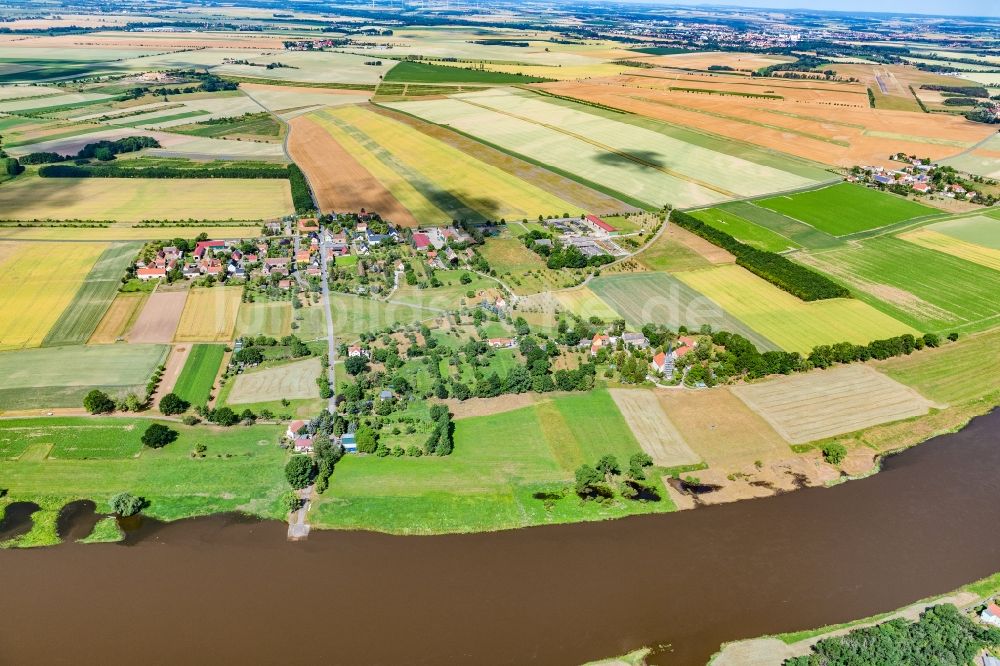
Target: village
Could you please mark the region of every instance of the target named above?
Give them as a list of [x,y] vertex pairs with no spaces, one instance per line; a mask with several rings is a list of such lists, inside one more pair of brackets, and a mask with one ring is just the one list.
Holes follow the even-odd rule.
[[998,200],[997,182],[990,179],[978,177],[962,178],[953,168],[937,164],[928,159],[919,159],[914,155],[899,153],[892,155],[889,159],[904,165],[895,169],[878,166],[854,166],[845,180],[864,184],[899,194],[933,195],[984,206],[994,206]]

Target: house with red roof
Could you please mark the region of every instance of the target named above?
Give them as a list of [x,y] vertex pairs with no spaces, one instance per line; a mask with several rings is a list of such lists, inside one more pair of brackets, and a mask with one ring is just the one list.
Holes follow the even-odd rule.
[[294,420],[289,423],[286,432],[286,437],[291,440],[293,440],[298,437],[299,430],[306,425],[307,425],[307,421],[301,420]]
[[209,240],[205,241],[198,241],[194,250],[193,255],[199,259],[203,257],[207,250],[217,251],[225,249],[226,245],[226,242],[222,240]]
[[601,348],[610,344],[610,337],[605,334],[595,334],[592,339],[591,344],[591,355],[595,356]]
[[136,276],[139,280],[146,281],[151,279],[166,278],[167,269],[163,267],[150,266],[136,269]]
[[417,250],[427,250],[430,246],[431,242],[429,237],[427,234],[420,232],[415,232],[412,236],[413,247]]
[[310,453],[313,449],[313,436],[308,434],[299,436],[294,439],[294,451],[301,453]]
[[596,215],[589,214],[584,217],[584,222],[597,234],[606,236],[619,232],[616,228],[606,222]]
[[676,361],[680,358],[693,351],[697,343],[696,338],[689,336],[681,336],[670,346],[666,352],[660,352],[655,355],[650,365],[651,369],[662,374],[667,378],[672,378]]
[[317,218],[303,218],[298,220],[297,227],[299,232],[302,233],[314,232],[319,231],[319,226]]
[[493,348],[513,348],[516,342],[514,338],[490,338],[488,341],[489,346]]
[[985,623],[995,626],[1000,627],[1000,606],[993,602],[990,602],[980,614],[980,619]]

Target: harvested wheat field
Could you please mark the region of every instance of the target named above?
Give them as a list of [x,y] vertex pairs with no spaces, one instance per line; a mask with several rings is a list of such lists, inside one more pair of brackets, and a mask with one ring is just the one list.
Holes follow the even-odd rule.
[[780,459],[791,455],[790,447],[766,421],[750,409],[726,388],[717,388],[697,391],[683,390],[658,390],[656,394],[663,410],[691,449],[713,469],[724,471],[736,471],[759,460]]
[[682,53],[642,58],[643,61],[663,67],[672,67],[686,69],[706,70],[714,65],[731,67],[735,70],[749,72],[762,68],[785,62],[793,62],[794,58],[787,56],[737,52],[700,51],[689,53]]
[[310,359],[259,370],[245,372],[237,376],[226,400],[227,404],[246,404],[271,401],[279,399],[310,399],[319,397],[319,389],[316,380],[322,372],[321,361],[317,358]]
[[127,333],[126,338],[129,343],[168,343],[172,341],[187,299],[187,291],[165,292],[157,291],[150,295],[140,313],[132,329]]
[[[588,81],[541,84],[541,88],[559,94],[599,103],[679,126],[723,136],[824,164],[849,167],[858,164],[877,164],[890,166],[888,155],[901,151],[929,157],[934,160],[950,157],[975,145],[994,131],[987,125],[968,121],[961,117],[947,114],[922,114],[870,108],[866,104],[858,106],[852,93],[813,91],[819,98],[815,100],[795,100],[785,91],[785,99],[671,91],[669,87],[713,88],[719,85],[713,79],[700,82],[676,82],[635,75]],[[762,90],[760,94],[777,96],[789,82],[772,79],[773,85]],[[857,90],[866,96],[865,88],[857,85]]]
[[211,288],[191,288],[173,338],[178,342],[222,342],[232,340],[242,296],[242,287],[213,287]]
[[89,340],[89,344],[98,344],[113,343],[122,338],[136,320],[145,305],[148,295],[142,292],[117,294]]
[[291,129],[288,139],[288,149],[293,159],[304,171],[322,211],[366,209],[377,212],[384,218],[402,226],[412,227],[419,226],[416,218],[369,172],[359,163],[322,127],[313,120],[306,117],[298,117],[288,121]]
[[663,467],[672,467],[700,463],[700,457],[689,447],[680,433],[661,408],[660,402],[655,392],[642,389],[609,389],[610,394],[635,437],[644,451],[650,455],[656,465]]
[[912,389],[903,385],[865,365],[856,364],[784,377],[760,383],[733,387],[732,391],[752,409],[759,414],[791,443],[803,443],[863,429],[875,425],[926,414],[934,404]]

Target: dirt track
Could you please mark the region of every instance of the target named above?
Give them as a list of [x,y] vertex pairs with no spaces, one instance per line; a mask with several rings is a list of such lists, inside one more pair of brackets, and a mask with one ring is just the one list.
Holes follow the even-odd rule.
[[338,211],[356,211],[362,208],[379,213],[382,217],[402,226],[415,227],[419,224],[410,211],[403,206],[387,189],[346,151],[319,125],[307,117],[302,116],[289,120],[290,132],[287,145],[292,158],[305,173],[323,212]]

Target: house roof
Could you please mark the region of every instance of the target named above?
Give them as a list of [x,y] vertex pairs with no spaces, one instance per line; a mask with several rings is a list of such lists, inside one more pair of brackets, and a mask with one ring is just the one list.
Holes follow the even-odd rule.
[[296,433],[304,426],[308,423],[303,420],[295,420],[290,423],[288,427],[291,432]]
[[697,343],[696,339],[690,336],[682,336],[678,338],[677,343],[673,350],[673,354],[677,357],[683,356],[693,350]]
[[430,245],[430,240],[427,234],[421,233],[413,233],[413,243],[416,248],[424,248]]
[[660,352],[654,356],[653,362],[656,366],[661,367],[663,366],[666,359],[666,355],[664,352]]
[[617,231],[617,229],[600,218],[595,215],[589,214],[586,217],[587,220],[601,229],[608,232],[612,232]]
[[1000,618],[1000,607],[995,603],[991,603],[986,607],[986,612],[995,617]]

